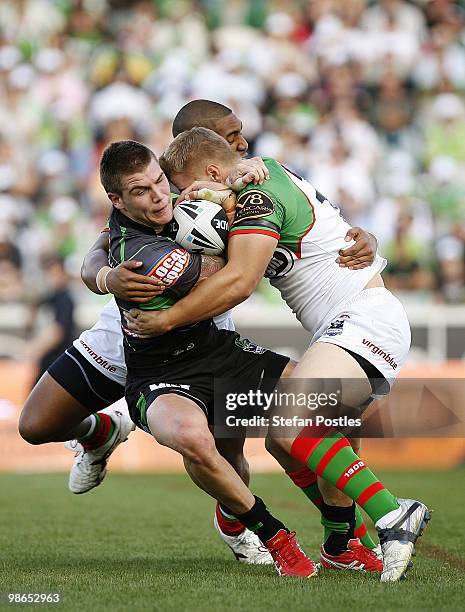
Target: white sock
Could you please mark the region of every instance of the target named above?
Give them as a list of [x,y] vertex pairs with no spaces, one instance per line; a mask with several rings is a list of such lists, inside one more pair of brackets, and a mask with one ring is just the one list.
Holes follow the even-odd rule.
[[389,512],[378,520],[375,524],[376,529],[384,529],[395,523],[400,517],[403,510],[399,505],[399,508],[395,510]]

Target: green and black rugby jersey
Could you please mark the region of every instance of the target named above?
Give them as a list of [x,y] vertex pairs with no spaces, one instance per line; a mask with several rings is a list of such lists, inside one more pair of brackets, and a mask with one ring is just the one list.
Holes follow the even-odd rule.
[[125,355],[129,376],[135,372],[141,374],[150,370],[150,362],[169,357],[173,352],[180,351],[184,345],[196,344],[204,329],[211,325],[211,320],[176,329],[164,335],[148,339],[139,338],[125,328],[123,312],[133,308],[139,308],[145,310],[161,310],[166,309],[183,297],[190,291],[199,279],[201,268],[201,256],[187,251],[167,236],[155,233],[153,229],[132,220],[114,208],[109,219],[110,237],[109,263],[113,268],[124,261],[135,260],[143,262],[136,272],[159,279],[166,283],[166,288],[161,295],[144,304],[116,299],[122,318]]

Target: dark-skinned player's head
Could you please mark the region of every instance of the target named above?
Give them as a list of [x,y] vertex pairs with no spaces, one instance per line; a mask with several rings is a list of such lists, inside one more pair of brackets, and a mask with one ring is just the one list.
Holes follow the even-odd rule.
[[120,141],[112,143],[104,150],[100,163],[100,180],[114,207],[133,220],[155,228],[161,227],[170,221],[172,217],[169,183],[155,155],[149,148],[142,144],[134,141]]
[[194,127],[203,127],[212,130],[224,138],[232,149],[238,153],[243,157],[247,154],[248,144],[242,134],[242,124],[239,118],[235,115],[231,109],[217,102],[208,100],[198,99],[190,102],[181,108],[174,119],[172,129],[173,137],[176,137],[183,132],[189,130]]
[[226,140],[210,129],[199,127],[195,127],[189,130],[181,132],[171,143],[160,158],[160,165],[163,170],[180,189],[184,189],[196,180],[203,180],[219,182],[224,182],[229,173],[240,159],[240,155],[230,147]]

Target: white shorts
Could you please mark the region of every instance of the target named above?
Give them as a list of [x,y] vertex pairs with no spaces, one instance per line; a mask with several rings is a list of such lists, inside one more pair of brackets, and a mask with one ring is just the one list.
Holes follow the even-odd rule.
[[126,368],[124,354],[120,315],[119,310],[113,297],[102,310],[99,319],[92,328],[84,331],[73,343],[76,349],[99,371],[113,381],[124,387],[126,382]]
[[340,313],[334,318],[321,336],[313,341],[331,343],[342,347],[360,355],[379,370],[388,383],[384,388],[380,389],[376,396],[388,393],[407,357],[411,341],[410,327],[406,313],[400,301],[389,291],[383,287],[377,287],[364,290],[341,307]]

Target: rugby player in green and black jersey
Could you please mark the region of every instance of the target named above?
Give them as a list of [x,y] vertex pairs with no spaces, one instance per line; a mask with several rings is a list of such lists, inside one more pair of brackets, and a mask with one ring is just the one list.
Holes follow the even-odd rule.
[[[349,227],[336,208],[309,183],[271,159],[264,159],[271,178],[262,185],[239,186],[235,219],[230,231],[227,265],[169,309],[151,318],[151,332],[167,333],[179,326],[203,320],[235,306],[251,294],[265,273],[307,330],[313,334],[312,343],[290,376],[304,380],[306,393],[319,393],[329,380],[341,380],[339,409],[363,409],[372,399],[388,393],[406,358],[410,344],[410,328],[405,312],[400,302],[385,288],[380,273],[387,263],[378,255],[370,266],[359,271],[339,268],[334,260]],[[292,469],[296,460],[318,474],[320,491],[326,504],[330,505],[332,487],[336,487],[364,509],[374,522],[379,534],[383,556],[382,582],[401,580],[410,566],[416,540],[421,534],[430,516],[426,505],[416,500],[398,499],[385,487],[359,458],[342,432],[330,420],[319,428],[309,426],[287,437],[269,432],[268,447],[283,466]],[[203,128],[194,128],[178,136],[160,158],[161,166],[178,186],[187,188],[193,180],[211,180],[223,184],[231,173],[233,162],[227,163],[223,153],[229,148],[226,141],[210,130]],[[305,417],[306,407],[276,406],[277,417]],[[322,547],[322,562],[329,567],[339,562]],[[128,327],[137,331],[140,311],[129,316]]]
[[[258,389],[263,379],[277,381],[289,362],[289,358],[240,340],[236,332],[218,329],[211,319],[181,327],[156,338],[141,338],[124,327],[124,314],[132,304],[118,298],[117,302],[122,314],[125,359],[127,368],[126,397],[131,417],[136,425],[154,437],[159,443],[181,453],[187,471],[194,483],[220,502],[227,511],[255,533],[270,553],[280,575],[309,577],[317,574],[316,564],[301,550],[295,537],[279,520],[272,516],[261,499],[253,495],[234,469],[219,453],[209,427],[214,405],[213,389],[215,379],[230,377],[246,378],[249,389]],[[159,276],[161,270],[167,285],[164,293],[144,305],[147,310],[164,310],[189,292],[201,277],[203,256],[187,252],[161,232],[172,219],[172,206],[168,181],[151,150],[137,142],[123,141],[110,144],[103,153],[100,165],[100,179],[113,206],[110,218],[110,262],[115,265],[135,257],[142,262],[142,274]],[[237,155],[226,145],[224,162],[237,161]]]

